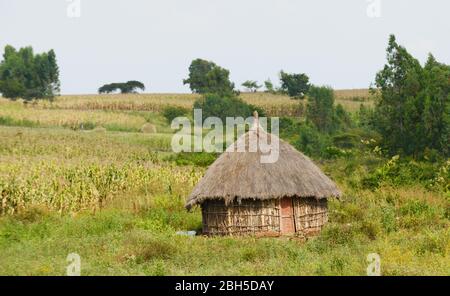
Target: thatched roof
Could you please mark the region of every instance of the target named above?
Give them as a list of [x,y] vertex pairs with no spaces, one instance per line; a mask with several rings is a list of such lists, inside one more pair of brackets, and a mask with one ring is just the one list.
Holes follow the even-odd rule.
[[[223,199],[227,204],[235,200],[250,199],[260,200],[275,199],[286,197],[313,197],[317,199],[340,196],[340,192],[333,181],[328,178],[308,157],[298,151],[290,145],[274,135],[266,133],[258,124],[258,128],[253,128],[247,133],[243,135],[232,145],[209,167],[204,176],[194,189],[185,205],[188,210],[193,206],[202,203],[206,200]],[[279,140],[279,156],[277,161],[273,163],[261,163],[261,156],[269,154],[257,149],[251,150],[253,142],[248,140],[252,136],[267,136],[270,142],[274,140]],[[247,151],[245,152],[234,152],[236,151]]]

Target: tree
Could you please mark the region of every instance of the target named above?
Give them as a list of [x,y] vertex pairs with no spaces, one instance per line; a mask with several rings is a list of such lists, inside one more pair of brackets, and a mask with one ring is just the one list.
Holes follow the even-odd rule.
[[28,100],[43,98],[51,99],[58,94],[60,89],[59,72],[55,52],[51,49],[48,53],[34,54],[32,47],[28,47],[22,48],[17,51],[14,47],[7,45],[4,51],[3,60],[0,64],[0,91],[4,97],[13,99],[20,98]]
[[443,152],[443,154],[448,155],[449,153],[450,133],[450,66],[443,64],[437,62],[434,57],[430,54],[428,59],[424,67],[424,80],[426,84],[426,87],[423,91],[422,96],[424,100],[424,111],[423,118],[425,137],[426,148],[433,149]]
[[[333,127],[333,119],[335,118],[334,99],[334,90],[330,87],[324,86],[320,87],[316,86],[310,86],[308,94],[307,113],[306,115],[307,121],[312,123],[319,131],[324,132],[328,132],[332,131]],[[341,114],[337,115],[340,116]]]
[[231,82],[229,78],[229,71],[219,66],[212,62],[200,59],[195,59],[191,64],[189,68],[189,77],[183,80],[183,84],[189,84],[190,88],[192,92],[201,94],[214,93],[224,95],[235,93],[234,87],[234,83]]
[[120,86],[121,93],[136,93],[138,89],[142,90],[143,92],[145,89],[145,85],[141,82],[133,80],[125,83]]
[[270,79],[266,79],[268,80],[264,81],[264,85],[266,89],[266,91],[270,93],[274,93],[276,92],[274,88],[274,86],[271,80]]
[[253,92],[257,92],[257,90],[263,86],[259,85],[258,85],[257,81],[248,80],[243,83],[242,84],[243,88],[244,86],[248,91]]
[[305,73],[299,74],[289,74],[282,71],[280,73],[281,90],[286,93],[292,98],[297,99],[302,99],[308,91],[310,86],[309,83],[309,78]]
[[430,56],[424,68],[420,64],[417,59],[410,55],[407,50],[396,42],[395,36],[391,34],[387,50],[387,63],[384,67],[376,76],[376,86],[380,94],[376,105],[374,125],[383,137],[383,145],[393,154],[403,154],[418,157],[427,149],[435,149],[448,155],[449,129],[449,109],[450,71],[449,66],[437,63],[434,57]]
[[123,94],[132,93],[137,93],[137,90],[140,89],[143,91],[145,90],[145,85],[141,82],[133,80],[123,83],[116,83],[106,84],[99,88],[98,91],[100,93],[110,93],[114,92],[118,90]]

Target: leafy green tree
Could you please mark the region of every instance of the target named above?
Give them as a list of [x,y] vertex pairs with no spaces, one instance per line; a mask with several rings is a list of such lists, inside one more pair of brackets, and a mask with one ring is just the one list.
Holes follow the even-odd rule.
[[311,122],[319,131],[324,132],[330,132],[333,128],[333,120],[335,115],[334,104],[334,90],[330,87],[324,86],[320,87],[316,86],[312,86],[309,88],[308,99],[306,117],[308,122]]
[[289,74],[282,71],[280,73],[281,90],[286,93],[291,97],[295,99],[302,99],[308,92],[310,86],[309,83],[309,77],[305,74]]
[[424,102],[424,111],[423,118],[426,148],[435,149],[442,152],[447,155],[449,154],[450,132],[450,66],[443,64],[437,62],[434,57],[430,54],[428,59],[424,67],[424,79],[426,87],[423,91],[422,95]]
[[423,69],[417,59],[410,55],[407,50],[396,42],[395,36],[391,35],[387,50],[387,63],[381,71],[376,74],[376,86],[380,94],[376,106],[374,120],[374,125],[383,137],[383,145],[393,154],[403,154],[418,157],[427,149],[435,149],[448,155],[449,131],[449,103],[450,75],[449,66],[437,63],[431,55]]
[[59,72],[55,53],[52,49],[48,53],[34,54],[32,47],[26,47],[22,48],[17,51],[14,47],[7,45],[4,51],[3,60],[0,64],[0,91],[4,97],[13,99],[20,98],[27,100],[37,99],[42,98],[51,99],[58,94],[60,89]]
[[190,88],[192,92],[201,94],[214,93],[224,95],[229,95],[235,93],[234,87],[234,83],[231,82],[229,78],[229,71],[219,66],[212,62],[200,59],[195,59],[191,64],[189,68],[189,77],[183,80],[183,84],[189,84]]
[[244,86],[248,91],[253,92],[257,92],[257,90],[263,86],[259,85],[258,85],[257,81],[248,80],[243,83],[242,84],[243,88]]
[[99,88],[98,91],[100,93],[111,93],[119,90],[122,94],[133,93],[137,93],[138,88],[139,89],[143,91],[145,90],[145,85],[141,82],[133,80],[123,83],[116,83],[106,84]]

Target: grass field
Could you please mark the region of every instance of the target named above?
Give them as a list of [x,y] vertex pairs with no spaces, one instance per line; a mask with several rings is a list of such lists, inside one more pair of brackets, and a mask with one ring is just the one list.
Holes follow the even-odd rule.
[[[0,254],[0,275],[65,275],[68,263],[66,259],[69,252],[81,255],[81,274],[86,275],[366,275],[368,253],[380,254],[382,275],[450,275],[450,210],[448,193],[421,185],[395,186],[384,184],[374,191],[358,186],[371,169],[387,161],[375,154],[364,154],[352,159],[316,160],[320,167],[337,182],[344,194],[342,201],[330,201],[330,222],[318,237],[305,241],[289,238],[188,237],[177,235],[177,231],[201,229],[201,211],[186,212],[184,208],[185,199],[206,170],[206,165],[198,162],[177,162],[170,149],[172,130],[159,112],[168,104],[191,108],[196,95],[150,95],[62,96],[53,102],[23,103],[0,100]],[[244,100],[263,108],[273,115],[294,115],[299,103],[283,96],[256,93],[243,95]],[[336,91],[337,101],[350,111],[356,110],[360,104],[373,104],[366,90]],[[148,134],[141,131],[144,124],[151,124],[157,130]]]

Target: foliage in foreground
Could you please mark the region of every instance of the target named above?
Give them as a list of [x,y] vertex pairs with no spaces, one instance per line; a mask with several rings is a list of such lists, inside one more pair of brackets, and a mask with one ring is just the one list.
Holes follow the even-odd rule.
[[[450,253],[449,211],[442,196],[417,187],[409,188],[385,186],[374,191],[357,189],[342,183],[346,193],[341,201],[330,201],[330,222],[318,237],[305,241],[284,238],[188,237],[176,235],[177,230],[199,230],[201,226],[201,213],[197,210],[191,213],[184,210],[184,198],[175,191],[127,193],[105,205],[104,209],[95,213],[79,212],[72,215],[58,215],[41,207],[28,207],[15,215],[0,218],[0,274],[41,275],[63,275],[66,269],[68,253],[75,252],[81,255],[83,275],[303,275],[366,275],[368,253],[378,253],[381,258],[381,270],[383,275],[449,275]],[[327,164],[326,170],[335,174],[347,169],[341,162]],[[357,170],[347,178],[355,179],[361,171]]]

